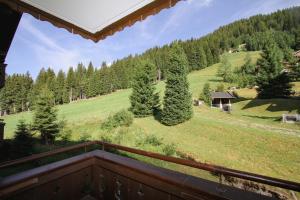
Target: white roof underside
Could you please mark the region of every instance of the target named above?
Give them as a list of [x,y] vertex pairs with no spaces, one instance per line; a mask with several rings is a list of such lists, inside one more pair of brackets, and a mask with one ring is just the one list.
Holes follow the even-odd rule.
[[102,30],[104,28],[141,8],[154,1],[155,0],[20,0],[30,5],[46,12],[64,20],[81,28],[91,33],[95,33]]

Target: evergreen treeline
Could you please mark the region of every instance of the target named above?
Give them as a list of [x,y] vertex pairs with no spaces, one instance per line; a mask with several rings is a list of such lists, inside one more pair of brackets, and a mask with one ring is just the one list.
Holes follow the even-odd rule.
[[[58,104],[68,103],[75,100],[89,98],[114,92],[115,90],[133,87],[135,74],[144,66],[140,65],[141,61],[149,60],[154,66],[157,81],[165,79],[168,69],[172,67],[168,62],[168,56],[170,51],[172,51],[172,44],[159,47],[152,48],[140,55],[132,55],[114,62],[109,67],[105,62],[99,67],[94,67],[92,63],[85,67],[81,62],[76,68],[70,67],[67,73],[60,71],[56,74],[51,68],[41,70],[37,78],[34,82],[28,73],[24,75],[16,74],[6,77],[6,85],[0,92],[0,105],[2,114],[9,114],[28,110],[33,108],[36,103],[37,96],[42,88],[46,87],[53,93],[54,99],[53,103]],[[300,44],[300,6],[288,9],[283,10],[267,15],[259,15],[246,19],[240,20],[220,28],[212,33],[198,39],[192,39],[185,41],[176,41],[183,49],[187,59],[189,71],[198,70],[220,61],[220,55],[223,53],[233,49],[239,49],[243,45],[248,50],[261,50],[266,48],[266,42],[271,36],[279,48],[283,50],[285,60],[289,59],[291,54],[286,52],[292,52],[292,50],[299,50]],[[225,65],[227,60],[224,60]]]

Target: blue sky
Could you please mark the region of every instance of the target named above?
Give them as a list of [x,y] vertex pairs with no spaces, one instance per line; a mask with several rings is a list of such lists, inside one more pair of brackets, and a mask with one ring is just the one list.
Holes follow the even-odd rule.
[[90,60],[97,68],[103,60],[108,63],[131,54],[141,53],[147,49],[156,46],[161,46],[170,42],[176,39],[187,39],[200,37],[209,33],[221,26],[242,18],[246,18],[253,15],[263,13],[269,13],[281,9],[300,5],[300,0],[195,0],[180,1],[174,8],[162,10],[158,15],[148,17],[147,19],[121,31],[97,43],[72,34],[63,29],[57,28],[47,22],[39,21],[29,15],[24,14],[20,23],[6,59],[8,74],[30,72],[35,79],[41,67],[52,67],[56,72],[60,69],[66,70],[71,66],[76,67],[78,62],[82,62],[86,65]]

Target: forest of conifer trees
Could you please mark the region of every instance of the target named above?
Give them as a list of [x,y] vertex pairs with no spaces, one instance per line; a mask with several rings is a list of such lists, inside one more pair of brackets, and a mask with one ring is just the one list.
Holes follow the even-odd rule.
[[[71,67],[65,72],[61,70],[56,74],[51,68],[46,69],[42,68],[34,81],[29,73],[23,74],[6,75],[6,86],[0,92],[0,101],[1,115],[16,113],[33,109],[35,104],[36,97],[41,89],[47,87],[53,94],[53,104],[57,105],[71,102],[76,100],[89,98],[110,93],[120,89],[124,89],[132,87],[133,82],[135,75],[142,66],[140,63],[146,60],[152,63],[155,67],[154,79],[159,81],[165,79],[166,73],[169,67],[167,61],[172,44],[156,47],[150,49],[139,55],[130,55],[127,57],[113,62],[109,67],[104,61],[101,66],[95,66],[90,62],[87,67],[80,63],[75,68]],[[260,50],[264,49],[267,42],[271,38],[281,50],[285,60],[289,61],[291,54],[285,52],[292,52],[299,49],[300,45],[300,6],[280,11],[267,15],[258,15],[247,19],[243,19],[222,27],[212,33],[198,39],[192,39],[185,41],[176,41],[184,50],[187,58],[189,71],[199,70],[211,65],[220,61],[220,55],[231,50],[237,50],[243,44],[245,44],[245,50]]]

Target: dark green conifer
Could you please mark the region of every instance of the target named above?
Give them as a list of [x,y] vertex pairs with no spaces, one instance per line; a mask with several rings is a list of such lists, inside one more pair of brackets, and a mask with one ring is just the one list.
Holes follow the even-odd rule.
[[131,105],[130,110],[136,117],[145,117],[153,114],[155,110],[157,110],[159,106],[159,96],[156,92],[155,94],[155,89],[154,85],[156,78],[156,73],[154,65],[148,62],[144,62],[140,64],[143,66],[141,70],[135,76],[132,88],[133,90],[131,95],[130,98]]
[[256,79],[256,82],[258,86],[258,98],[271,98],[286,97],[291,94],[291,88],[290,79],[287,73],[283,69],[282,62],[283,56],[281,51],[278,47],[274,42],[270,40],[262,54],[262,58],[258,60],[257,65],[258,63],[259,69],[258,75]]
[[232,82],[233,80],[233,76],[231,64],[229,61],[227,56],[224,56],[221,61],[221,63],[219,67],[217,72],[217,76],[222,77],[224,82]]
[[167,75],[166,88],[165,92],[161,122],[166,125],[175,125],[184,122],[188,120],[192,117],[193,110],[192,109],[192,101],[191,94],[189,91],[189,85],[187,79],[188,68],[188,64],[186,56],[182,48],[177,43],[173,43],[169,55],[169,67]]
[[33,125],[33,129],[40,132],[42,141],[45,144],[53,143],[57,134],[59,131],[59,125],[57,121],[57,111],[54,107],[54,98],[52,93],[46,88],[44,88],[40,93],[37,100],[34,112]]
[[66,76],[65,78],[65,74],[61,69],[58,73],[57,77],[56,78],[56,87],[55,96],[55,100],[57,104],[63,104],[64,102],[64,97],[66,94],[64,93],[68,92],[66,90],[65,83],[66,79],[65,81]]
[[17,125],[17,129],[16,129],[13,141],[13,150],[14,156],[19,157],[27,156],[33,153],[34,147],[34,141],[33,136],[30,131],[27,124],[26,124],[24,120],[20,120]]
[[206,104],[210,106],[211,104],[211,90],[210,85],[209,83],[205,83],[205,86],[204,84],[203,89],[200,97]]
[[76,84],[76,80],[75,73],[73,69],[73,67],[70,67],[67,74],[66,81],[66,85],[69,95],[69,102],[72,102],[75,98],[76,90],[75,92]]

